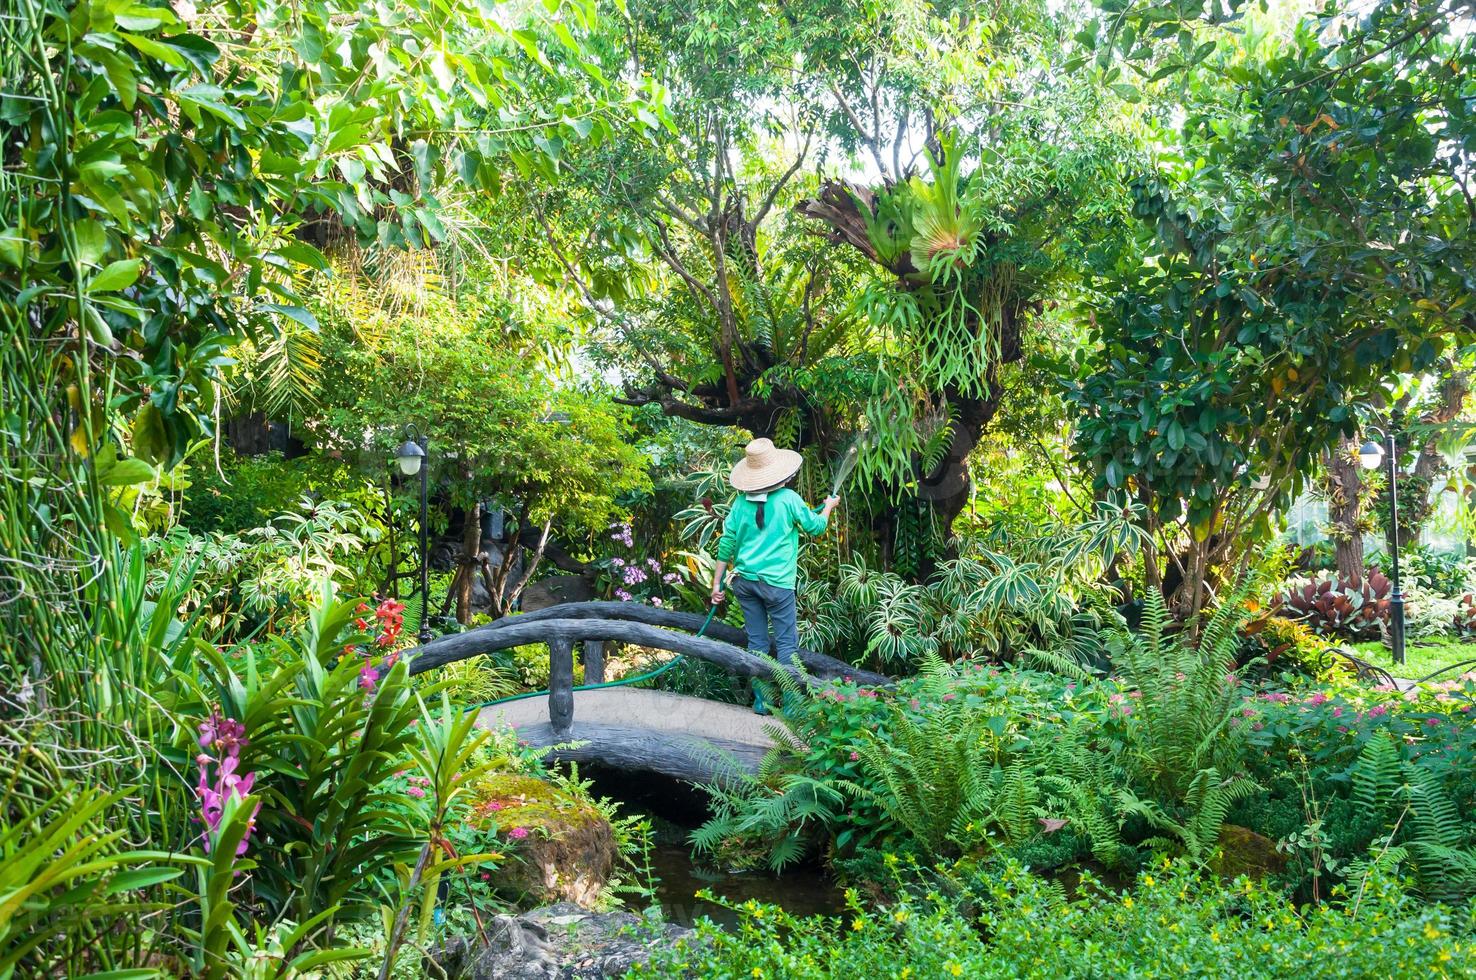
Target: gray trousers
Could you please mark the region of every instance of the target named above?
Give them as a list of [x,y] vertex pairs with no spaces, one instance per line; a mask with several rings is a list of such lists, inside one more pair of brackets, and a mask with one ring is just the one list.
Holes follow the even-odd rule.
[[796,617],[796,597],[794,589],[783,589],[761,582],[751,581],[740,576],[733,579],[732,589],[743,612],[745,632],[749,651],[769,656],[772,632],[773,655],[779,662],[787,664],[798,651],[798,641]]

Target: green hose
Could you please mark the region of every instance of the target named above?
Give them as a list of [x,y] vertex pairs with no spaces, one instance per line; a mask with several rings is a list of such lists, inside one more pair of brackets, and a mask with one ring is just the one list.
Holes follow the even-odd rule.
[[[577,685],[573,688],[574,692],[626,686],[657,677],[673,669],[685,657],[679,654],[667,663],[656,669],[636,676],[622,678],[618,680],[593,684]],[[547,689],[528,692],[492,700],[469,706],[464,710],[472,710],[530,698],[546,696],[551,692]],[[713,605],[699,630],[694,635],[701,638],[716,614],[718,607]]]

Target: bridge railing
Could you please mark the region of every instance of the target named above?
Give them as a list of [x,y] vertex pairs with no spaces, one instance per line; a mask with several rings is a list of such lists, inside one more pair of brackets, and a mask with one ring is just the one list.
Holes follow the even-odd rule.
[[[557,605],[532,613],[511,617],[462,633],[445,636],[406,652],[412,675],[465,659],[531,643],[547,644],[550,660],[548,707],[550,724],[556,735],[568,736],[574,721],[574,644],[584,642],[587,655],[596,647],[600,648],[596,676],[603,677],[603,644],[613,641],[665,650],[710,662],[742,677],[767,678],[774,669],[774,661],[752,654],[730,640],[742,642],[743,632],[715,621],[703,636],[694,635],[702,626],[704,617],[631,603],[589,602]],[[890,678],[854,667],[812,651],[800,651],[801,670],[786,666],[802,683],[844,676],[862,683],[881,685],[892,683]]]

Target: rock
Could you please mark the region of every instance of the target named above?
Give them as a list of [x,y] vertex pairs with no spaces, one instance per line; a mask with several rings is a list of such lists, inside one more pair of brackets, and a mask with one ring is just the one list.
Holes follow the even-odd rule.
[[1239,825],[1225,824],[1220,829],[1218,849],[1209,863],[1210,870],[1223,878],[1232,879],[1243,874],[1256,879],[1281,872],[1286,868],[1287,856],[1276,849],[1276,843],[1269,838]]
[[624,912],[592,913],[570,903],[559,903],[517,916],[499,915],[488,923],[485,945],[478,938],[456,938],[431,954],[435,964],[424,971],[429,976],[445,975],[450,980],[600,980],[624,976],[636,964],[645,962],[654,950],[675,944],[691,933],[690,929]]
[[531,584],[524,591],[520,601],[521,609],[526,613],[565,603],[589,601],[595,599],[595,595],[592,583],[582,575],[571,574],[547,577]]
[[492,873],[494,885],[536,902],[570,902],[592,907],[597,901],[618,857],[613,832],[607,818],[595,807],[542,780],[515,773],[495,773],[483,779],[474,792],[469,823],[497,836],[486,841],[483,849],[501,851],[507,856]]

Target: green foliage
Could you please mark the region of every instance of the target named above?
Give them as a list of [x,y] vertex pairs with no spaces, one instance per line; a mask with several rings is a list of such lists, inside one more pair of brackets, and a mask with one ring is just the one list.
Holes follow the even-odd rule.
[[918,663],[934,651],[950,659],[973,654],[1034,659],[1071,670],[1100,661],[1102,625],[1115,621],[1115,590],[1102,584],[1100,575],[1116,561],[1129,559],[1143,542],[1139,531],[1121,511],[1103,506],[1091,520],[1018,530],[1002,523],[958,541],[958,557],[942,562],[926,584],[910,584],[900,574],[875,570],[860,555],[840,567],[839,582],[808,584],[801,594],[801,637],[821,648],[858,660],[864,655],[887,669]]
[[[1442,900],[1465,899],[1476,893],[1476,857],[1471,830],[1437,773],[1401,757],[1392,740],[1387,735],[1368,740],[1352,769],[1352,798],[1363,811],[1381,822],[1388,835],[1380,859],[1395,864],[1407,861],[1412,869],[1418,889],[1430,898]],[[1371,862],[1356,862],[1348,868],[1349,881],[1357,881],[1372,870]]]
[[528,525],[527,536],[536,543],[537,527],[550,520],[569,530],[601,531],[618,512],[617,498],[649,487],[643,457],[628,441],[630,420],[598,389],[585,390],[563,383],[542,365],[535,349],[540,335],[490,286],[470,287],[453,296],[425,295],[406,307],[385,306],[372,284],[345,268],[317,303],[325,324],[324,370],[319,389],[321,407],[306,423],[317,448],[359,459],[372,471],[383,467],[403,439],[403,426],[413,422],[429,439],[431,476],[455,506],[467,507],[490,497]]
[[153,569],[149,577],[150,595],[165,588],[181,566],[190,568],[190,590],[177,597],[177,608],[199,616],[221,639],[235,640],[269,625],[291,626],[301,622],[321,594],[321,582],[330,580],[349,593],[371,593],[378,580],[371,558],[385,527],[352,504],[305,497],[264,525],[235,533],[214,532],[196,536],[179,529],[166,536],[145,542]]
[[[1237,631],[1248,615],[1243,605],[1246,589],[1233,591],[1204,623],[1196,644],[1184,635],[1168,636],[1169,618],[1161,598],[1151,590],[1145,600],[1141,633],[1118,632],[1109,643],[1115,667],[1137,696],[1120,702],[1118,709],[1131,733],[1127,762],[1144,783],[1171,800],[1206,799],[1208,788],[1221,778],[1228,783],[1239,778],[1245,752],[1245,730],[1235,719],[1243,701],[1243,688],[1236,674]],[[1216,774],[1206,784],[1205,772]]]
[[401,759],[415,738],[416,707],[404,662],[388,668],[376,686],[364,690],[361,661],[342,645],[351,636],[357,601],[337,601],[327,591],[292,641],[273,635],[261,650],[246,648],[242,673],[227,657],[210,651],[200,669],[210,703],[218,703],[223,713],[244,723],[251,742],[241,753],[241,770],[262,773],[256,792],[264,802],[256,821],[255,847],[270,849],[275,859],[259,866],[253,882],[257,894],[304,921],[328,906],[363,915],[385,883],[378,876],[414,851],[416,830],[408,815],[396,814],[387,781],[402,765]]
[[631,976],[652,978],[688,974],[726,978],[790,978],[794,980],[862,980],[866,978],[1093,976],[1109,968],[1148,977],[1237,975],[1331,978],[1349,974],[1348,956],[1357,950],[1356,972],[1393,976],[1423,974],[1457,977],[1465,972],[1476,911],[1471,908],[1416,905],[1388,874],[1374,874],[1360,896],[1345,896],[1336,904],[1298,908],[1274,888],[1242,878],[1230,884],[1206,876],[1186,862],[1167,864],[1140,875],[1135,888],[1118,894],[1088,875],[1069,901],[1060,886],[1009,864],[961,886],[936,888],[924,897],[903,897],[886,909],[865,908],[853,891],[845,917],[797,918],[774,906],[734,905],[741,920],[731,932],[705,923],[693,942],[661,951]]
[[112,924],[154,907],[132,893],[180,876],[179,856],[160,852],[130,852],[119,846],[125,831],[104,826],[102,816],[121,796],[66,783],[48,788],[52,795],[31,798],[32,786],[16,786],[13,770],[0,801],[0,977],[46,975],[64,963],[80,961],[88,944]]
[[870,732],[859,750],[864,772],[877,790],[858,784],[847,784],[848,791],[876,802],[889,819],[904,829],[927,853],[941,854],[982,840],[986,822],[994,824],[1006,837],[1028,835],[1033,829],[1034,784],[1018,762],[1005,769],[1000,767],[1002,753],[983,717],[963,704],[948,689],[947,668],[934,658],[915,693],[928,706],[920,720],[895,705],[889,706],[884,738]]
[[[1356,430],[1355,402],[1387,403],[1396,375],[1427,370],[1471,329],[1464,296],[1473,266],[1469,188],[1449,175],[1467,165],[1473,116],[1460,96],[1459,67],[1476,57],[1470,38],[1453,29],[1441,6],[1377,3],[1363,17],[1344,19],[1335,4],[1307,16],[1285,42],[1266,31],[1249,32],[1239,52],[1220,28],[1205,26],[1202,46],[1190,26],[1206,8],[1196,4],[1160,21],[1136,7],[1113,10],[1109,35],[1137,61],[1159,52],[1157,39],[1180,38],[1177,52],[1166,44],[1159,77],[1219,53],[1185,78],[1182,160],[1134,183],[1134,213],[1144,224],[1139,246],[1103,281],[1095,321],[1102,356],[1086,361],[1073,397],[1083,413],[1076,449],[1096,472],[1098,490],[1131,493],[1150,507],[1150,526],[1193,535],[1210,566],[1224,561],[1240,533],[1267,534],[1271,512],[1291,502],[1320,456]],[[1200,588],[1200,573],[1191,572],[1188,595]],[[1224,78],[1236,85],[1236,97],[1225,97]]]

